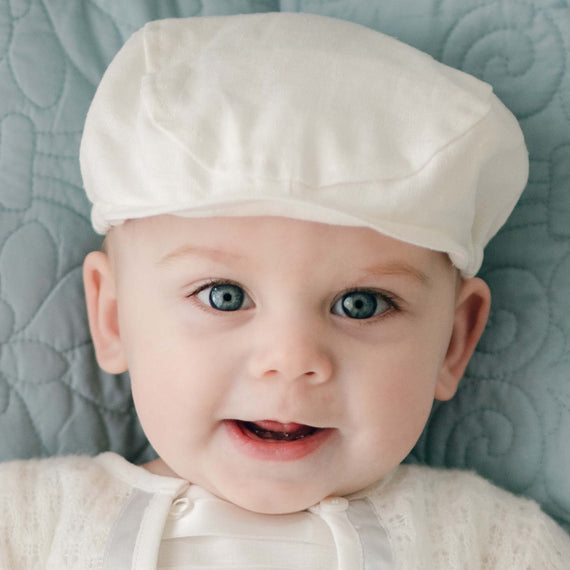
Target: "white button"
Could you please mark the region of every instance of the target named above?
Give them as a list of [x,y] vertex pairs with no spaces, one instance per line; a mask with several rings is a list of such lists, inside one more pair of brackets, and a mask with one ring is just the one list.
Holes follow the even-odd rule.
[[174,518],[178,518],[182,516],[191,510],[193,506],[193,502],[189,498],[185,497],[180,497],[173,501],[172,505],[170,509],[170,516]]
[[333,513],[334,512],[341,512],[346,510],[349,506],[349,502],[346,498],[342,497],[329,497],[321,501],[320,506],[323,512]]

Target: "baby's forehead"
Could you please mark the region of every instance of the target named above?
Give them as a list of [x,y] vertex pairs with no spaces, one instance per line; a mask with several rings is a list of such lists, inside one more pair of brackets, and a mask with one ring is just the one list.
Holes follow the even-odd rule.
[[[177,260],[194,256],[210,257],[220,262],[242,264],[265,259],[274,259],[282,263],[320,262],[329,260],[348,269],[353,266],[364,265],[392,268],[404,267],[408,271],[420,276],[435,262],[451,267],[451,263],[447,254],[399,240],[367,227],[337,225],[277,216],[225,217],[190,218],[174,215],[160,215],[128,221],[112,229],[106,240],[108,252],[125,260],[128,256],[135,256],[156,264],[172,263]],[[320,263],[321,270],[327,263]]]

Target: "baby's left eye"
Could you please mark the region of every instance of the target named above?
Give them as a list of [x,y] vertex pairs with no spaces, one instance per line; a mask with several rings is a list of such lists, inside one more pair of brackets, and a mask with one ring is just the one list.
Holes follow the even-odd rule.
[[332,310],[333,314],[344,316],[354,319],[368,319],[381,314],[395,307],[383,294],[370,291],[361,291],[357,290],[346,293],[334,303]]

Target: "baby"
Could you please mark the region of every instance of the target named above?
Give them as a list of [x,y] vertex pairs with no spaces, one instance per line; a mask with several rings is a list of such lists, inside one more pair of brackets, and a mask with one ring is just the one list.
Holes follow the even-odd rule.
[[410,568],[563,569],[570,558],[570,538],[531,501],[510,495],[471,473],[399,465],[422,433],[434,399],[451,399],[484,328],[490,307],[490,290],[477,274],[486,244],[505,221],[526,183],[529,159],[517,121],[483,83],[383,34],[347,22],[301,14],[261,14],[244,16],[167,20],[150,23],[127,42],[104,75],[87,118],[81,151],[81,166],[95,230],[106,235],[103,251],[88,254],[83,268],[90,327],[99,364],[109,373],[130,372],[134,402],[144,431],[160,458],[140,468],[114,454],[11,463],[1,469],[1,494],[19,497],[1,521],[0,568],[177,568],[406,569]]

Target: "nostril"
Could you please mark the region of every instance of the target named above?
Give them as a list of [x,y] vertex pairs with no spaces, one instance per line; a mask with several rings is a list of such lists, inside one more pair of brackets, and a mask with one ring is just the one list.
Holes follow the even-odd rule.
[[262,376],[267,379],[280,377],[294,379],[313,379],[318,376],[318,372],[311,370],[307,371],[296,374],[294,373],[288,374],[281,372],[277,369],[269,369],[264,372]]

